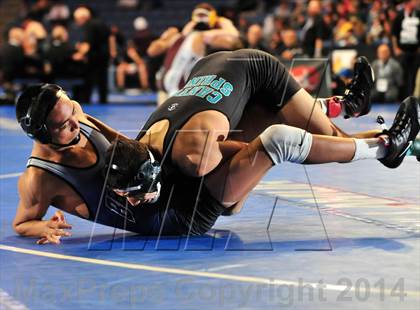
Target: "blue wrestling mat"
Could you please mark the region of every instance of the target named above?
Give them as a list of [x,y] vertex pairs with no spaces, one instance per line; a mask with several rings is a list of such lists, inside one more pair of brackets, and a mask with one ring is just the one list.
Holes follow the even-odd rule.
[[[274,168],[253,191],[240,214],[232,217],[221,217],[212,231],[204,237],[147,239],[128,233],[88,222],[67,214],[67,221],[73,225],[73,236],[66,239],[59,245],[35,245],[36,239],[18,237],[11,227],[18,201],[16,183],[30,153],[32,144],[15,123],[13,107],[0,107],[0,309],[252,309],[420,309],[420,175],[419,164],[414,157],[407,158],[397,170],[387,169],[374,159],[347,164],[332,164],[312,166],[285,164]],[[154,110],[154,106],[115,105],[101,106],[84,106],[85,111],[131,137],[135,137],[147,117]],[[380,113],[388,123],[392,122],[397,106],[375,106],[370,115],[351,121],[337,120],[337,124],[349,133],[376,128],[375,118]],[[54,213],[56,209],[50,208],[47,218]]]

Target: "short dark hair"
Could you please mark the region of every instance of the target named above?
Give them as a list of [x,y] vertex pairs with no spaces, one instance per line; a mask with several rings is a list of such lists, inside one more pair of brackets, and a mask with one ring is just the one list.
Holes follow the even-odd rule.
[[[112,188],[123,188],[128,187],[136,175],[141,166],[148,158],[148,149],[145,144],[135,140],[127,139],[117,139],[111,144],[106,153],[106,164],[104,167],[103,173],[106,179],[106,184]],[[108,169],[112,165],[116,165],[119,169]]]
[[31,115],[32,121],[38,124],[44,124],[49,114],[54,107],[58,100],[57,93],[58,91],[62,90],[60,86],[53,84],[43,83],[45,84],[35,84],[30,86],[22,92],[18,99],[16,103],[16,116],[18,123],[22,118],[22,117],[26,116],[30,107],[31,107]]
[[16,118],[18,122],[22,117],[26,116],[27,112],[33,101],[33,98],[35,98],[40,94],[41,90],[41,89],[44,84],[40,83],[41,84],[36,84],[32,85],[25,89],[19,97],[16,102]]

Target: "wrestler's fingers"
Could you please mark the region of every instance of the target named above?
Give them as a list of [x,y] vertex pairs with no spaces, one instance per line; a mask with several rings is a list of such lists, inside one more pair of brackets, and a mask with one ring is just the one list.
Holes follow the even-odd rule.
[[60,241],[61,236],[60,238],[60,236],[48,235],[47,238],[49,243],[58,244],[62,243]]
[[67,231],[65,231],[61,229],[56,229],[53,234],[53,235],[59,237],[63,237],[61,236],[67,237],[71,236],[71,233]]
[[41,245],[49,243],[48,239],[45,237],[42,238],[36,241],[36,244]]
[[51,218],[52,221],[58,221],[59,219],[58,215],[54,214]]
[[57,210],[54,215],[55,216],[56,216],[58,220],[63,221],[65,221],[64,213],[62,211],[58,210]]
[[53,221],[51,222],[50,222],[48,226],[53,229],[72,229],[72,225],[64,222]]
[[57,223],[57,224],[55,228],[62,229],[72,229],[72,225],[64,222],[61,222]]

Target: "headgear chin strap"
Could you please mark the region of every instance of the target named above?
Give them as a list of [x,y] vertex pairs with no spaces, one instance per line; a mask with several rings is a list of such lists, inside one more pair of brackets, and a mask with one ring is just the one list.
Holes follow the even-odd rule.
[[81,136],[80,131],[77,136],[70,142],[66,144],[59,144],[52,142],[49,143],[53,145],[54,145],[54,146],[62,148],[63,147],[67,147],[75,145],[79,143],[81,138]]
[[59,99],[58,92],[63,90],[60,86],[53,84],[44,84],[40,89],[39,95],[32,97],[31,103],[25,116],[19,119],[19,123],[27,135],[29,137],[38,141],[43,144],[47,144],[52,143],[52,137],[48,130],[46,123],[47,117]]
[[[161,187],[160,178],[160,174],[161,168],[159,162],[155,160],[153,154],[148,150],[149,157],[140,167],[136,174],[133,178],[128,184],[127,188],[114,188],[113,190],[127,196],[141,196],[148,193],[157,193],[153,199],[150,203],[153,203],[157,201],[160,195]],[[113,163],[110,168],[111,169],[121,173],[121,172],[118,166]]]

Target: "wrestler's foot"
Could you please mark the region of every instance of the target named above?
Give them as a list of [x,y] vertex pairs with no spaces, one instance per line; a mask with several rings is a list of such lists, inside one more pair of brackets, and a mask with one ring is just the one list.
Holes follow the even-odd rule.
[[354,67],[354,75],[352,80],[345,91],[344,95],[341,99],[342,106],[344,110],[345,114],[344,118],[357,117],[368,114],[371,108],[370,92],[374,84],[374,74],[373,70],[366,57],[361,56],[356,59]]
[[420,129],[420,99],[413,97],[407,97],[401,104],[394,120],[393,124],[389,130],[384,130],[382,134],[388,135],[389,139],[389,146],[387,156],[379,161],[388,168],[395,168],[399,166],[403,160],[408,150],[415,139]]

